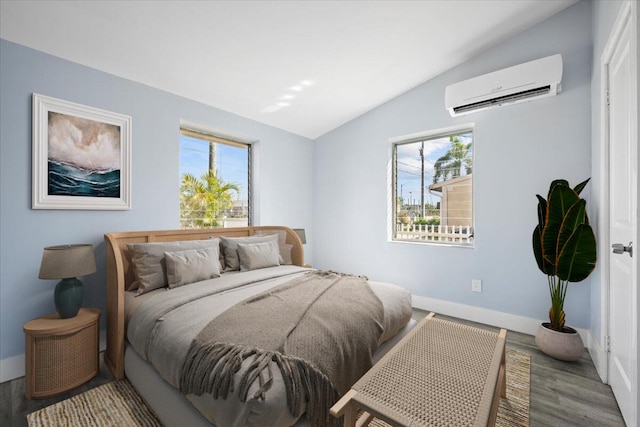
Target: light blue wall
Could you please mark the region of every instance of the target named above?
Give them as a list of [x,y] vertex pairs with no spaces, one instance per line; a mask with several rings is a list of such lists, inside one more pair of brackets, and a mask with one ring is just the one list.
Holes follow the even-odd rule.
[[[549,183],[556,178],[564,178],[575,184],[591,175],[591,128],[590,89],[592,60],[591,3],[580,2],[557,15],[451,70],[425,83],[318,139],[314,145],[314,266],[365,274],[371,279],[389,281],[404,286],[416,295],[481,307],[537,319],[546,319],[550,304],[546,277],[538,271],[531,248],[531,233],[537,221],[535,193],[546,195]],[[474,148],[475,156],[474,173],[476,249],[387,242],[387,172],[390,138],[470,122],[475,124]],[[447,85],[485,73],[560,52],[564,60],[563,91],[559,96],[482,112],[452,119],[444,108],[444,90]],[[589,327],[590,287],[588,280],[570,287],[565,308],[569,325]],[[483,279],[483,293],[470,292],[472,278]]]
[[[592,202],[590,208],[590,217],[593,224],[598,225],[603,207],[602,169],[601,110],[601,58],[610,33],[622,5],[623,1],[606,0],[593,2],[593,38],[594,50],[592,68],[591,96],[592,112],[592,184],[591,188]],[[599,263],[592,275],[591,286],[591,308],[590,319],[591,333],[601,346],[603,345],[602,316],[601,306],[602,302],[602,263]],[[598,227],[594,227],[597,237],[603,232]],[[604,253],[600,253],[600,258],[608,255]]]
[[[55,281],[37,279],[43,246],[71,243],[92,243],[95,247],[98,272],[83,279],[85,286],[84,306],[105,309],[105,248],[102,235],[107,232],[133,230],[172,229],[178,227],[179,157],[179,120],[184,119],[259,141],[257,188],[259,199],[255,207],[259,212],[258,224],[280,224],[310,229],[312,221],[312,142],[307,139],[155,89],[82,66],[5,41],[0,41],[0,360],[22,354],[24,350],[23,324],[32,318],[54,311],[53,292]],[[132,209],[128,211],[60,211],[31,209],[31,96],[33,92],[132,116],[132,144]],[[306,261],[311,262],[311,247],[306,245]]]

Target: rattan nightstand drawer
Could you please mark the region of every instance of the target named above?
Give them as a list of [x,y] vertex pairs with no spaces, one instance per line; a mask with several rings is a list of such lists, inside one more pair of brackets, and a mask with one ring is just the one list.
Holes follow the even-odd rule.
[[96,309],[81,309],[76,317],[67,319],[60,319],[56,312],[33,320],[25,324],[24,329],[26,336],[26,371],[25,392],[27,399],[47,397],[62,393],[86,382],[95,376],[99,370],[98,355],[99,325],[100,312]]

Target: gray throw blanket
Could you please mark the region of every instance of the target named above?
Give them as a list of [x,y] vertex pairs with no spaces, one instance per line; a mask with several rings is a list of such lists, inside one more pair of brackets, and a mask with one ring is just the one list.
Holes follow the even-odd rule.
[[[313,426],[339,425],[339,421],[329,415],[328,409],[359,378],[373,365],[371,359],[383,330],[384,314],[382,304],[366,282],[365,278],[329,272],[314,271],[268,291],[241,302],[214,319],[200,332],[191,345],[182,368],[180,389],[183,394],[213,394],[214,398],[225,398],[237,385],[241,401],[247,401],[249,388],[259,380],[258,391],[251,398],[265,398],[272,381],[272,364],[280,370],[286,387],[288,409],[293,416],[299,417],[305,408]],[[242,372],[239,384],[235,384],[234,377],[241,367],[242,362],[253,356],[248,368]]]

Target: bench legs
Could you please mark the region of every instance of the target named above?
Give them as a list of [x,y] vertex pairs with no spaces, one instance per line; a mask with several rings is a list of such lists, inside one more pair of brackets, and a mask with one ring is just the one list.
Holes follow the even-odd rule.
[[505,329],[501,329],[499,335],[499,339],[505,340],[505,345],[503,346],[501,364],[499,376],[499,387],[501,390],[500,397],[506,398],[506,338],[507,332]]
[[[501,362],[492,404],[488,426],[494,426],[496,421],[500,398],[506,398],[506,345],[503,344]],[[499,335],[499,339],[506,340],[507,331],[505,329],[501,329]]]
[[330,414],[335,417],[338,418],[344,415],[343,427],[366,427],[375,417],[368,412],[364,412],[359,418],[357,417],[358,409],[351,399],[358,393],[354,390],[349,390],[330,410]]
[[357,415],[357,409],[355,405],[350,401],[357,393],[355,390],[351,389],[340,399],[332,406],[330,410],[330,414],[335,417],[338,418],[344,415],[344,421],[343,425],[351,427],[355,426]]
[[[355,427],[364,427],[368,426],[370,422],[374,419],[373,415],[365,411],[363,413],[358,419],[355,425]],[[346,427],[346,424],[343,425]]]

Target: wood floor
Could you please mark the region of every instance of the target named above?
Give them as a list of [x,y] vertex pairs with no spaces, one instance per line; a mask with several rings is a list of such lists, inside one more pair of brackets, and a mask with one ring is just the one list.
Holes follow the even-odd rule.
[[[587,351],[581,360],[571,363],[557,361],[541,353],[536,347],[533,336],[512,332],[508,332],[507,347],[531,355],[531,383],[530,426],[589,427],[625,426],[610,387],[602,383]],[[24,399],[24,377],[0,384],[0,426],[26,427],[26,414],[47,406],[113,380],[113,377],[103,363],[101,358],[101,369],[99,375],[86,384],[63,395],[49,399],[31,400]],[[492,330],[498,330],[492,327],[443,316],[438,316],[448,319]],[[414,318],[420,319],[426,316],[425,312],[414,310]]]

